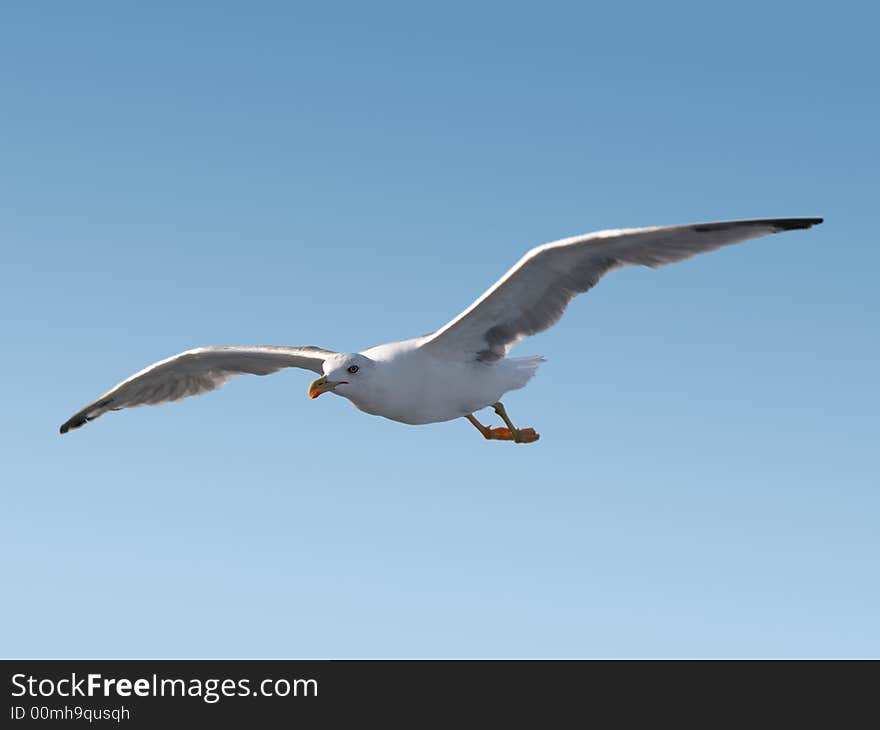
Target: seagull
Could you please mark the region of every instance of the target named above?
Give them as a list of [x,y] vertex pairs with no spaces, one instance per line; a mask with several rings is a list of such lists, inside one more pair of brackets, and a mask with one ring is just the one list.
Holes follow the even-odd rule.
[[[266,375],[291,367],[306,369],[320,375],[307,388],[310,399],[329,392],[347,399],[361,411],[403,423],[417,425],[467,418],[486,440],[534,443],[540,436],[533,428],[516,428],[501,401],[505,393],[525,387],[544,360],[543,356],[507,357],[511,347],[525,337],[546,330],[558,321],[573,297],[588,291],[608,272],[628,265],[658,267],[733,244],[787,230],[807,229],[822,222],[823,218],[787,218],[717,222],[684,225],[607,230],[559,240],[533,248],[468,308],[438,330],[421,337],[379,345],[354,353],[340,353],[315,347],[255,346],[210,346],[189,350],[158,362],[132,375],[71,417],[59,428],[62,435],[110,411],[174,401],[216,390],[232,378],[243,373]],[[491,406],[506,426],[493,428],[482,424],[473,413]]]

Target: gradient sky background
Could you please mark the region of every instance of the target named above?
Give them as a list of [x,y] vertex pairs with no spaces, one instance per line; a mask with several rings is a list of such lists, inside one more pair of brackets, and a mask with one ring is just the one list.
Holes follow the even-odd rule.
[[[880,652],[878,421],[878,191],[880,187],[877,12],[866,4],[741,3],[490,4],[98,3],[7,4],[0,20],[0,227],[5,363],[3,376],[0,646],[7,657],[464,657],[879,656]],[[535,447],[484,442],[466,421],[414,428],[367,416],[340,398],[306,399],[309,372],[238,378],[219,393],[169,406],[110,415],[62,439],[58,425],[95,396],[152,361],[204,344],[311,344],[348,351],[429,331],[461,311],[533,244],[601,228],[801,214],[827,217],[820,228],[766,238],[662,270],[618,271],[572,305],[561,324],[513,351],[549,357],[531,386],[506,398],[513,419],[543,434]]]

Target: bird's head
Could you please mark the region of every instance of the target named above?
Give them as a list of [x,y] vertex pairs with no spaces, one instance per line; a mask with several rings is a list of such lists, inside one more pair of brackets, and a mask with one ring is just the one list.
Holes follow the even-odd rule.
[[350,398],[358,393],[369,380],[373,367],[375,363],[366,356],[356,353],[354,354],[338,354],[328,358],[324,361],[323,368],[324,375],[311,383],[308,392],[310,398],[314,399],[326,392],[335,392],[339,395]]

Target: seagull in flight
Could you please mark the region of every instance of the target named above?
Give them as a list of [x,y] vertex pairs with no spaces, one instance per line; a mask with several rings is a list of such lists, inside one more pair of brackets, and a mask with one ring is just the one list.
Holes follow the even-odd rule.
[[[192,349],[158,362],[132,375],[71,417],[59,428],[62,435],[110,411],[174,401],[215,390],[239,374],[267,375],[289,367],[308,369],[319,375],[307,388],[310,399],[329,392],[349,400],[361,411],[407,424],[424,424],[467,418],[485,439],[523,443],[537,442],[539,435],[533,428],[516,428],[500,399],[505,393],[525,386],[545,359],[541,356],[507,357],[511,347],[524,338],[547,329],[559,320],[572,298],[592,288],[606,273],[628,265],[658,267],[746,240],[790,230],[807,229],[822,222],[823,218],[787,218],[720,222],[601,231],[544,244],[529,251],[504,276],[458,316],[433,333],[416,338],[379,345],[354,353],[341,353],[314,347],[256,346],[214,346]],[[493,428],[482,424],[473,413],[491,406],[506,426]]]

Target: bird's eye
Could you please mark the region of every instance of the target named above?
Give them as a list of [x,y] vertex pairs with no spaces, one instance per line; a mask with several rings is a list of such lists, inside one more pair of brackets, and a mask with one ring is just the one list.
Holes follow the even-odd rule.
[[359,368],[357,365],[352,365],[347,368],[347,371],[352,374],[354,374],[358,372]]

